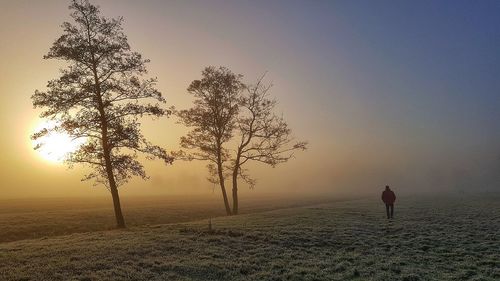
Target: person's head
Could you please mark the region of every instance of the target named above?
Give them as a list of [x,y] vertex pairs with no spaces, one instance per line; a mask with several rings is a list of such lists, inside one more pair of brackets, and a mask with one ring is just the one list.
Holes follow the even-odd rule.
[[385,187],[385,190],[390,190],[389,186],[387,184]]

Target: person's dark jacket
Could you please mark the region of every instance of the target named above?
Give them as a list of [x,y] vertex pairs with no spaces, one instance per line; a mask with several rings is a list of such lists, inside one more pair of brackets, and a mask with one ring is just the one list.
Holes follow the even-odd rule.
[[393,204],[395,202],[396,198],[396,197],[393,191],[391,190],[384,190],[382,194],[382,199],[385,204]]

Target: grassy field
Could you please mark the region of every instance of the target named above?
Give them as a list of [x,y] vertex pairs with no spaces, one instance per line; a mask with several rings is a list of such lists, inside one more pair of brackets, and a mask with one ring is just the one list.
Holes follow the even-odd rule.
[[[53,199],[0,200],[0,243],[19,240],[39,238],[93,231],[113,229],[116,225],[111,198],[61,198]],[[221,216],[225,214],[222,201],[218,196],[207,197],[207,196],[171,196],[167,197],[122,197],[122,207],[125,217],[128,226],[152,225],[191,221],[211,217]],[[278,200],[272,196],[248,197],[241,200],[241,213],[257,212],[279,208],[308,205],[329,200],[312,196],[307,198],[290,197]]]
[[359,200],[327,203],[247,214],[234,217],[219,217],[212,220],[213,230],[208,230],[207,220],[179,223],[132,227],[127,230],[112,230],[0,243],[0,280],[406,280],[500,280],[500,196],[466,198],[400,198],[397,202],[394,221],[385,220],[383,207],[378,200]]

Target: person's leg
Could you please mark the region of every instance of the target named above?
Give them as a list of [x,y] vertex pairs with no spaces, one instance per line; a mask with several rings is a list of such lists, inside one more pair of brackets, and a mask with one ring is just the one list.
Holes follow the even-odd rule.
[[385,204],[386,208],[386,212],[388,220],[390,218],[389,205],[390,204]]
[[390,204],[390,218],[393,218],[394,208],[394,204]]

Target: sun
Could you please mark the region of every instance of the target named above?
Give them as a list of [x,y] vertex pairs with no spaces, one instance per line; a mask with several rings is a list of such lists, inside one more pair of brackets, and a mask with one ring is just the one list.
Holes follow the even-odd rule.
[[[36,150],[41,157],[45,160],[52,163],[61,163],[67,158],[68,154],[77,150],[86,140],[81,139],[77,140],[73,140],[68,134],[61,132],[50,132],[50,133],[33,141],[33,146],[38,147]],[[53,121],[43,121],[36,127],[35,132],[37,132],[45,128],[50,129],[55,127],[57,123]]]

